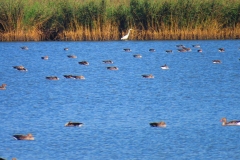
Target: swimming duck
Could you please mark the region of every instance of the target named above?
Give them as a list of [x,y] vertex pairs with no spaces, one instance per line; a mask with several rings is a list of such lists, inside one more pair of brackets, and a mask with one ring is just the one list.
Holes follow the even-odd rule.
[[155,77],[151,74],[145,74],[141,76],[144,78],[153,78]]
[[72,122],[70,121],[66,123],[65,126],[68,127],[79,127],[83,126],[83,123],[77,122]]
[[112,66],[114,67],[107,67],[108,70],[118,70],[118,67]]
[[[0,158],[0,160],[6,160],[8,159]],[[12,160],[18,160],[16,158],[12,158]]]
[[150,52],[155,52],[157,50],[153,49],[149,49]]
[[179,44],[181,45],[177,45],[175,46],[181,48],[185,46],[183,45]]
[[172,53],[172,50],[166,50],[166,53]]
[[51,80],[58,80],[60,79],[56,76],[49,76],[47,77],[46,78],[46,79]]
[[197,50],[197,52],[202,52],[202,49],[198,49],[200,50]]
[[191,51],[191,48],[183,47],[181,48],[187,51]]
[[227,119],[225,117],[221,119],[222,125],[223,126],[240,126],[240,120],[235,120],[227,122]]
[[226,49],[222,48],[217,49],[220,51],[218,52],[225,52],[225,50]]
[[142,55],[138,54],[134,54],[136,55],[133,55],[133,57],[138,58],[142,58]]
[[2,84],[0,87],[0,90],[5,90],[7,85],[6,84]]
[[21,65],[19,66],[13,66],[14,69],[21,69],[25,67]]
[[77,56],[75,55],[67,55],[68,58],[77,58]]
[[45,56],[41,57],[41,59],[46,60],[48,60],[48,56]]
[[81,75],[77,76],[73,75],[63,75],[65,78],[70,79],[85,79],[85,77]]
[[162,128],[166,127],[166,123],[163,121],[159,121],[161,122],[155,122],[149,123],[151,127],[164,127]]
[[85,79],[85,77],[81,75],[79,76],[71,76],[75,79]]
[[82,62],[78,62],[79,64],[84,65],[89,65],[89,62],[85,61],[80,61]]
[[166,64],[162,66],[161,65],[161,69],[165,70],[170,68],[166,65]]
[[32,134],[30,133],[26,135],[13,135],[13,137],[17,140],[34,140],[34,138]]
[[64,77],[68,79],[73,78],[73,76],[71,75],[63,75]]
[[128,48],[124,49],[123,50],[127,52],[128,52],[132,51]]
[[111,60],[103,60],[102,62],[106,64],[112,64],[114,62]]
[[69,48],[64,48],[65,51],[69,50]]
[[221,62],[221,60],[213,60],[212,62],[216,64],[220,64]]
[[192,45],[192,47],[199,48],[200,48],[200,45],[198,44],[194,45]]
[[27,69],[23,66],[13,66],[13,68],[18,70],[21,71],[27,71]]
[[187,52],[187,50],[182,48],[178,49],[179,52]]
[[28,50],[28,47],[26,46],[20,47],[22,50]]

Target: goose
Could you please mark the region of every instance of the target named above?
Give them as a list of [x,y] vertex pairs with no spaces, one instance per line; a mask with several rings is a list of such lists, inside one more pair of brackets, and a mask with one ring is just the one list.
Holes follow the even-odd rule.
[[127,40],[129,36],[131,30],[132,30],[134,29],[129,29],[128,32],[128,34],[122,37],[121,40]]
[[79,127],[83,126],[83,123],[77,122],[72,122],[70,121],[66,123],[65,126],[68,127]]
[[164,127],[162,128],[166,127],[166,123],[163,121],[159,121],[161,122],[155,122],[149,123],[151,127]]
[[227,119],[225,117],[221,119],[222,125],[223,126],[240,126],[240,120],[235,120],[227,122]]
[[34,138],[32,134],[30,133],[26,135],[13,135],[13,137],[17,140],[34,140]]

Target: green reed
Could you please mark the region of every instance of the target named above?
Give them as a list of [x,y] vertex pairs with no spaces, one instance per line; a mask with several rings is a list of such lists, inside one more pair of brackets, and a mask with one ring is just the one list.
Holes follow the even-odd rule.
[[197,0],[143,0],[0,0],[0,37],[2,41],[21,40],[66,40],[66,36],[70,40],[116,40],[126,33],[129,28],[133,28],[135,33],[129,39],[211,39],[240,38],[240,0],[234,0],[227,1],[221,0],[205,0],[201,1]]

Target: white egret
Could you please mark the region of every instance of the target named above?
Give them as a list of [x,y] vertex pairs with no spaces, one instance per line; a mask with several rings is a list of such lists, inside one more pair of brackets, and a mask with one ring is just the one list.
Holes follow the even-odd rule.
[[134,29],[129,29],[128,32],[128,34],[122,37],[121,40],[127,40],[129,36],[131,30],[132,30]]

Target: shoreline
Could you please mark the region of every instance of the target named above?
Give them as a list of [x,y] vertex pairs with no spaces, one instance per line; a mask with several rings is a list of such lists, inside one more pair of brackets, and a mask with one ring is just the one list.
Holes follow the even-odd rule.
[[[127,31],[120,33],[108,31],[106,33],[102,32],[93,32],[81,30],[77,31],[63,31],[58,33],[52,32],[47,34],[40,31],[30,31],[26,32],[20,31],[16,32],[0,33],[0,42],[29,41],[111,41],[120,40],[122,36],[127,33]],[[166,30],[161,32],[151,31],[141,31],[134,29],[130,34],[128,40],[223,40],[236,39],[240,39],[240,28],[233,30],[229,29],[219,30],[218,31],[214,30],[201,30],[203,31],[195,30],[182,30],[172,31]]]

